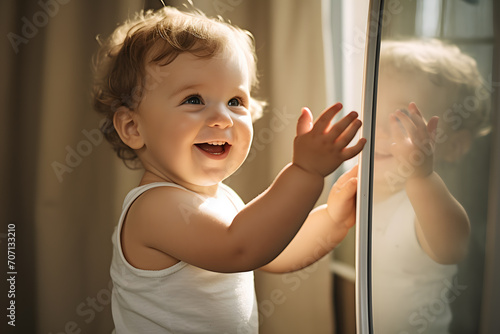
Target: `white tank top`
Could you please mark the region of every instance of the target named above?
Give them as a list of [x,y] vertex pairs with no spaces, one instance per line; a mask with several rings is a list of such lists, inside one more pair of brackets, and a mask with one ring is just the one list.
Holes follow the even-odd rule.
[[450,304],[462,293],[455,287],[458,286],[455,275],[457,270],[457,265],[446,265],[438,264],[429,257],[420,246],[415,230],[415,213],[405,191],[401,191],[385,201],[374,205],[372,220],[372,240],[373,244],[372,259],[372,284],[374,333],[409,334],[417,333],[446,334],[452,318]]
[[[246,333],[258,333],[258,321],[253,272],[233,273],[232,274],[212,272],[181,262],[162,270],[147,270],[137,269],[127,262],[122,251],[120,234],[125,216],[132,203],[144,192],[154,187],[167,186],[188,190],[176,184],[164,182],[159,182],[138,187],[131,190],[125,198],[121,216],[112,237],[113,247],[113,254],[110,272],[113,283],[112,302],[112,311],[116,334],[178,333],[210,333],[225,334]],[[243,206],[241,199],[228,186],[220,185],[239,212]]]

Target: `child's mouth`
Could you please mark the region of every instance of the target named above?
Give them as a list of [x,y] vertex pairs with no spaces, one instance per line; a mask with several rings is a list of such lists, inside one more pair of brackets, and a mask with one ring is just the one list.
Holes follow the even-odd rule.
[[195,144],[199,149],[211,155],[219,156],[222,155],[228,151],[231,146],[231,145],[226,142],[205,142],[207,143],[203,143]]

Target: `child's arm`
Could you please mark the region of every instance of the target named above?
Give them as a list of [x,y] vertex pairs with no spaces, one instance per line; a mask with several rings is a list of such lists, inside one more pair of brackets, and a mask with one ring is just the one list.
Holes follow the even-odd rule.
[[[357,132],[361,124],[356,113],[351,113],[332,127],[330,126],[331,118],[343,107],[339,103],[323,113],[312,128],[312,116],[308,110],[304,109],[297,125],[297,136],[294,143],[294,150],[293,163],[284,169],[273,185],[264,193],[246,206],[237,216],[233,222],[234,227],[242,219],[241,238],[251,238],[257,242],[249,242],[249,255],[269,252],[269,256],[264,256],[265,260],[254,268],[259,268],[273,260],[290,242],[295,236],[308,216],[323,189],[324,177],[330,174],[344,161],[351,158],[360,152],[366,141],[362,138],[354,147],[346,148]],[[262,220],[262,225],[267,225],[265,233],[254,225]],[[322,212],[315,212],[312,216],[320,215]],[[244,224],[244,220],[255,223]]]
[[280,273],[293,271],[301,269],[317,261],[334,249],[346,236],[350,228],[354,226],[356,217],[355,216],[357,181],[357,165],[341,176],[335,183],[330,192],[327,203],[316,208],[311,212],[300,230],[292,241],[278,257],[267,265],[260,269],[270,272]]
[[454,264],[460,262],[467,254],[470,231],[470,226],[467,214],[461,205],[451,194],[442,180],[437,173],[433,172],[429,176],[422,178],[409,179],[406,184],[406,190],[416,214],[416,231],[419,242],[421,246],[432,259],[441,264]]
[[[435,116],[426,124],[420,112],[414,103],[409,104],[409,116],[399,111],[391,118],[391,132],[395,141],[392,152],[397,159],[408,162],[414,167],[412,173],[406,182],[406,192],[416,214],[416,231],[419,242],[424,251],[435,261],[442,264],[451,264],[459,262],[467,252],[470,226],[467,214],[458,201],[453,197],[440,177],[433,169],[433,161],[435,134],[438,120]],[[400,121],[406,132],[402,130],[397,120]]]
[[152,189],[139,198],[129,212],[127,219],[137,224],[136,228],[131,228],[130,233],[144,245],[150,248],[167,254],[171,257],[205,269],[222,272],[248,271],[262,267],[279,255],[297,233],[313,207],[322,190],[325,177],[333,171],[344,161],[351,158],[360,152],[365,142],[363,138],[354,147],[346,147],[356,134],[361,125],[356,113],[351,113],[331,127],[330,122],[336,113],[343,107],[339,104],[325,110],[313,126],[311,113],[305,108],[297,124],[297,136],[294,142],[294,154],[292,163],[284,168],[269,188],[263,193],[253,200],[230,221],[224,221],[223,212],[204,207],[204,203],[198,200],[193,200],[189,193],[178,189]]

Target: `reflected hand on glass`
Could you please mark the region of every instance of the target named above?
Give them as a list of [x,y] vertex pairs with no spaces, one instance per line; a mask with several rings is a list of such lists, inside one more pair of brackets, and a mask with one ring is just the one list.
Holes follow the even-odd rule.
[[407,114],[399,110],[389,116],[389,123],[392,142],[390,150],[392,155],[395,157],[399,164],[404,164],[412,167],[408,174],[408,178],[413,178],[426,177],[434,171],[433,165],[435,146],[435,141],[438,118],[437,116],[432,117],[427,123],[420,112],[415,103],[411,102],[409,105]]

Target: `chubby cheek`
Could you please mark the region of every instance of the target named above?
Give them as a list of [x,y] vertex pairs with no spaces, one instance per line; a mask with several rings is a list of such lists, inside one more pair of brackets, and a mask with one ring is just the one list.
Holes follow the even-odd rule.
[[228,158],[226,168],[226,178],[232,174],[243,164],[247,157],[249,153],[252,141],[253,135],[253,128],[250,121],[250,124],[243,124],[243,126],[238,126],[235,124],[234,138],[235,140],[231,148],[231,152]]
[[245,159],[248,154],[249,153],[253,137],[253,125],[250,118],[248,116],[248,120],[239,124],[239,128],[237,132],[238,146],[243,154]]

